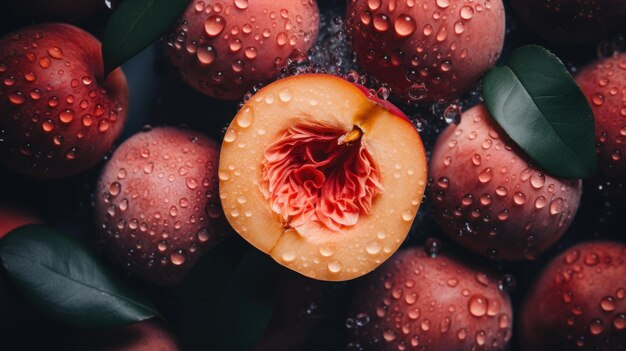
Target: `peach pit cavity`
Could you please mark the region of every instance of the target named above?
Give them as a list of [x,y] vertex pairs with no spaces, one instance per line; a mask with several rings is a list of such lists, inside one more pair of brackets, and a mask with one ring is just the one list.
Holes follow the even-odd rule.
[[360,216],[369,214],[376,195],[383,192],[380,174],[373,158],[361,140],[363,133],[356,125],[352,130],[347,132],[337,127],[319,123],[300,123],[290,127],[266,148],[262,162],[260,187],[272,210],[282,218],[284,225],[302,233],[321,228],[336,232],[344,228],[354,226],[358,221]]

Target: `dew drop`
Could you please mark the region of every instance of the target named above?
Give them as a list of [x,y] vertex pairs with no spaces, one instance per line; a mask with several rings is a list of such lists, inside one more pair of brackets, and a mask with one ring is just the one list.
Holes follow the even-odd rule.
[[332,273],[337,273],[341,271],[343,267],[342,268],[342,264],[338,261],[334,260],[328,263],[328,270]]
[[173,251],[170,255],[170,260],[174,265],[179,266],[185,263],[186,258],[185,255],[184,251],[181,249],[180,249]]
[[394,23],[394,28],[397,35],[401,37],[405,37],[410,35],[415,32],[416,28],[416,24],[414,19],[410,16],[404,14],[397,17]]
[[211,15],[206,19],[204,24],[205,32],[209,37],[214,37],[220,34],[224,29],[226,24],[226,20],[222,16],[218,15]]

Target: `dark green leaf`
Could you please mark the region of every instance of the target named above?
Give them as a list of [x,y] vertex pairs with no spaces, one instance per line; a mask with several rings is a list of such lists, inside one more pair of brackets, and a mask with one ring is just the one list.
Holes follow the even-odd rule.
[[103,59],[105,70],[105,76],[114,69],[146,48],[166,32],[182,14],[190,0],[126,0],[121,2],[107,23],[102,42]]
[[16,229],[0,241],[0,258],[10,277],[24,296],[43,312],[63,322],[81,327],[107,327],[123,325],[147,319],[156,315],[156,309],[151,303],[123,284],[116,276],[111,273],[81,244],[73,239],[41,225],[30,225]]
[[275,302],[276,280],[276,268],[273,262],[265,255],[257,252],[253,252],[243,258],[237,267],[228,285],[225,298],[219,306],[213,323],[211,340],[215,343],[213,349],[229,351],[246,351],[251,350],[263,334],[272,316]]
[[596,167],[594,123],[592,111],[583,94],[560,60],[544,48],[537,46],[526,46],[516,50],[506,65],[490,70],[484,79],[483,88],[485,103],[492,116],[513,140],[522,148],[535,164],[546,172],[555,176],[565,178],[586,178],[593,175]]

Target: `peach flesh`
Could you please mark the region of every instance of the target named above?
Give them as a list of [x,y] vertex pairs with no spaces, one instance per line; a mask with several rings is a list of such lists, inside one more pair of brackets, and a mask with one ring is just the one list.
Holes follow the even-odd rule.
[[623,243],[599,241],[583,243],[575,246],[553,259],[541,273],[528,292],[520,310],[519,339],[523,350],[551,351],[556,350],[623,350],[626,346],[626,247]]
[[493,273],[472,265],[457,258],[442,254],[430,258],[422,248],[410,248],[398,252],[387,262],[371,275],[357,293],[351,305],[351,315],[364,322],[352,329],[352,342],[361,346],[361,350],[381,351],[414,350],[444,351],[457,350],[506,350],[512,334],[513,311],[508,295],[499,289],[497,279]]
[[398,248],[406,236],[421,202],[426,180],[426,165],[425,153],[419,134],[404,115],[398,115],[398,110],[385,108],[385,103],[371,99],[358,87],[340,78],[326,75],[311,74],[291,77],[271,84],[252,97],[242,108],[226,132],[220,158],[220,196],[226,216],[233,228],[245,239],[283,265],[311,278],[336,281],[356,278],[376,268]]
[[[308,232],[322,226],[329,230],[336,231],[356,224],[361,213],[367,215],[371,212],[372,202],[377,194],[383,191],[379,174],[371,155],[360,141],[361,131],[356,129],[347,133],[339,129],[320,124],[299,124],[291,127],[272,144],[267,147],[262,165],[262,190],[266,199],[270,199],[270,205],[275,212],[280,214],[285,224],[300,232]],[[351,137],[357,139],[347,141]]]
[[299,57],[305,54],[316,41],[319,27],[319,12],[316,1],[311,0],[277,1],[273,0],[235,1],[223,2],[215,0],[192,0],[186,10],[178,27],[168,35],[166,50],[173,64],[179,68],[185,82],[197,90],[212,97],[229,100],[239,99],[257,84],[269,82],[279,75],[281,67],[286,65],[290,57]]
[[586,67],[576,76],[576,80],[587,99],[594,113],[595,127],[597,145],[596,152],[598,159],[598,170],[596,182],[603,186],[603,193],[613,198],[626,202],[626,53],[622,53],[612,57],[599,60]]
[[412,100],[433,101],[452,98],[470,89],[487,70],[495,64],[503,47],[505,30],[504,8],[501,0],[474,1],[470,0],[412,1],[378,0],[349,0],[347,10],[347,23],[351,32],[353,49],[357,55],[357,62],[364,71],[390,86],[394,95]]
[[41,178],[57,178],[75,174],[85,170],[101,160],[121,133],[126,118],[128,103],[128,89],[125,77],[120,68],[113,71],[106,80],[102,81],[103,67],[100,44],[97,39],[79,28],[63,24],[42,24],[21,29],[0,39],[0,107],[0,163],[16,172]]
[[485,106],[481,104],[463,112],[460,125],[449,125],[438,138],[430,160],[431,196],[437,222],[447,235],[467,248],[494,259],[511,260],[534,259],[557,241],[571,224],[580,203],[582,184],[581,180],[563,180],[551,176],[533,166],[522,152],[490,116]]

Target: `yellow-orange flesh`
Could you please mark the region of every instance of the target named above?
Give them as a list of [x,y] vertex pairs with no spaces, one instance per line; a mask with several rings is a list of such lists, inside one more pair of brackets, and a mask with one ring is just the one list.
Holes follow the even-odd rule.
[[227,219],[236,231],[251,244],[270,255],[280,264],[311,278],[335,281],[352,279],[372,271],[396,251],[408,233],[422,199],[427,177],[427,163],[424,148],[418,133],[407,120],[390,112],[380,104],[369,99],[359,88],[339,78],[325,75],[302,75],[281,80],[262,89],[245,104],[227,130],[221,152],[219,168],[220,196]]

